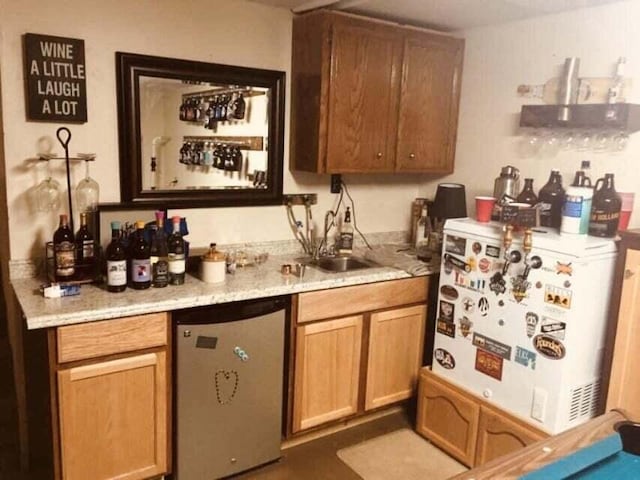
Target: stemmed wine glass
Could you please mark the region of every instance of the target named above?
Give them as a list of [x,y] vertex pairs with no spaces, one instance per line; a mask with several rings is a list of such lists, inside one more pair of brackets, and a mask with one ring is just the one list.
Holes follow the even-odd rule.
[[96,156],[89,154],[78,154],[85,160],[85,178],[80,181],[76,188],[76,201],[79,212],[96,211],[99,203],[99,186],[97,182],[90,177],[89,170],[90,162],[94,160]]
[[47,158],[47,178],[41,182],[36,188],[36,198],[38,211],[47,212],[53,211],[58,209],[60,205],[60,185],[58,181],[52,178],[50,166],[50,162]]

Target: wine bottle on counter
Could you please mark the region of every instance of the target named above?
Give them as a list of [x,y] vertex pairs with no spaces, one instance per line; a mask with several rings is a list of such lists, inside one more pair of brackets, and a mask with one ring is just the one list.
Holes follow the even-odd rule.
[[169,281],[170,285],[179,285],[184,284],[185,278],[186,263],[185,250],[185,245],[184,240],[180,231],[180,226],[181,218],[177,216],[172,217],[173,231],[169,236],[168,241],[168,259]]
[[76,251],[76,269],[82,278],[80,279],[90,279],[93,277],[96,259],[93,237],[89,231],[87,223],[87,216],[85,212],[80,213],[80,227],[75,237]]
[[56,281],[67,281],[71,280],[75,273],[75,247],[74,236],[69,225],[67,214],[60,214],[60,220],[58,229],[54,232],[53,241],[55,269],[55,277]]
[[144,233],[145,223],[142,221],[136,221],[136,230],[131,241],[129,246],[130,268],[130,276],[132,289],[148,289],[151,285],[150,244],[144,239]]
[[152,273],[152,287],[159,288],[166,287],[169,282],[168,250],[167,239],[164,229],[164,211],[156,211],[156,230],[151,243],[150,257]]
[[111,224],[112,238],[106,250],[107,268],[107,290],[110,292],[121,292],[125,290],[127,286],[127,256],[126,249],[121,240],[120,232],[121,224],[117,221],[113,221]]

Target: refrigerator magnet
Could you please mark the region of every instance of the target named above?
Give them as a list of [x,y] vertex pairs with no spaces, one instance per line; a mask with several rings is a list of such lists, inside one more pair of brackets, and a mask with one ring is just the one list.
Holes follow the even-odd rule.
[[456,364],[455,359],[451,353],[444,349],[439,348],[434,351],[434,357],[441,366],[446,369],[454,369]]
[[518,364],[522,365],[526,367],[530,367],[533,370],[535,370],[536,362],[536,357],[537,357],[536,353],[519,346],[516,346],[516,349],[514,358],[514,362]]
[[566,350],[563,344],[557,339],[551,336],[543,334],[536,335],[533,340],[534,347],[538,353],[551,360],[558,360],[564,358]]
[[461,301],[464,312],[468,314],[472,314],[475,310],[475,302],[471,297],[465,296]]
[[455,338],[455,334],[456,326],[452,321],[448,321],[441,318],[437,320],[436,332],[445,335],[451,338]]
[[455,305],[453,303],[442,300],[440,300],[439,305],[439,318],[450,322],[454,322]]
[[490,257],[496,258],[500,258],[500,247],[496,246],[488,245],[486,245],[485,250],[486,255]]
[[566,289],[547,284],[545,287],[545,294],[544,301],[549,304],[561,307],[567,309],[571,309],[571,300],[572,294],[571,290]]
[[536,332],[536,328],[539,321],[539,318],[537,314],[533,312],[527,312],[525,317],[526,321],[526,332],[528,337],[531,338]]
[[478,333],[474,333],[472,342],[475,347],[481,348],[502,358],[506,360],[510,360],[512,347],[502,343],[496,340]]
[[459,296],[457,289],[450,285],[444,285],[440,287],[440,291],[441,295],[448,300],[456,300]]
[[481,349],[479,347],[476,351],[475,368],[476,370],[501,382],[503,367],[503,358]]
[[483,273],[487,273],[490,271],[491,267],[491,261],[489,260],[485,257],[484,257],[479,260],[478,265],[479,270]]
[[447,235],[445,239],[445,252],[451,253],[459,255],[465,255],[466,249],[466,244],[467,240],[464,238],[451,235]]
[[563,274],[571,276],[572,274],[572,264],[571,262],[567,263],[563,263],[557,260],[556,265],[556,272],[558,275]]
[[482,249],[482,247],[480,243],[478,242],[474,242],[472,245],[472,249],[473,253],[477,255],[481,253]]
[[473,323],[468,317],[464,316],[459,320],[460,326],[460,331],[465,339],[466,338],[467,338],[471,332],[473,327]]
[[566,323],[564,322],[545,317],[543,317],[541,328],[541,333],[549,335],[561,340],[565,340]]
[[486,317],[488,315],[489,307],[489,302],[487,298],[488,297],[482,296],[478,301],[478,306],[477,304],[478,310],[479,312],[482,317]]

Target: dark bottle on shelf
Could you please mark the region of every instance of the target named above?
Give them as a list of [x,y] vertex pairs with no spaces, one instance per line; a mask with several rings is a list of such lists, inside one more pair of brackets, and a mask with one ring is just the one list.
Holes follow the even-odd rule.
[[538,196],[541,204],[540,215],[540,222],[541,226],[556,228],[560,228],[562,212],[562,206],[564,201],[565,191],[562,186],[562,178],[558,169],[552,169],[548,182],[540,189]]
[[180,226],[181,218],[177,216],[172,217],[173,230],[168,239],[168,257],[169,283],[172,285],[180,285],[184,283],[185,279],[186,262],[185,251],[185,245],[184,240],[180,231]]
[[148,289],[151,285],[150,244],[144,239],[144,233],[145,223],[142,221],[136,221],[136,230],[130,242],[129,249],[131,286],[135,289]]
[[538,198],[535,193],[533,189],[533,178],[525,178],[524,186],[523,189],[518,196],[516,200],[519,203],[526,203],[533,206],[538,203]]
[[615,237],[618,227],[622,202],[620,197],[616,192],[614,185],[614,174],[608,172],[604,178],[599,179],[596,183],[592,204],[588,232],[589,235],[601,237]]
[[242,92],[239,92],[234,102],[234,107],[233,114],[234,118],[239,120],[244,119],[246,108],[246,104]]
[[69,225],[67,214],[60,214],[60,220],[58,229],[54,232],[53,241],[54,254],[55,274],[56,281],[67,281],[71,280],[75,273],[75,247],[74,236]]
[[156,211],[156,230],[151,242],[150,258],[152,274],[152,287],[161,288],[167,286],[169,281],[168,260],[168,252],[167,237],[164,228],[164,211]]
[[75,237],[76,253],[76,273],[80,280],[89,279],[93,278],[96,261],[94,238],[89,231],[87,223],[87,217],[85,212],[80,213],[80,227]]
[[110,292],[121,292],[125,290],[127,286],[127,255],[126,248],[121,240],[120,233],[120,222],[114,220],[111,224],[112,239],[106,249],[107,289]]

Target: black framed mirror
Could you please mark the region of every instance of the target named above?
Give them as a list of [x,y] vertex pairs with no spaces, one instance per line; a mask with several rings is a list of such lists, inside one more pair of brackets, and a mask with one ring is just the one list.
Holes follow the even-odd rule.
[[121,201],[126,206],[155,205],[178,208],[281,204],[282,198],[285,72],[116,52]]

